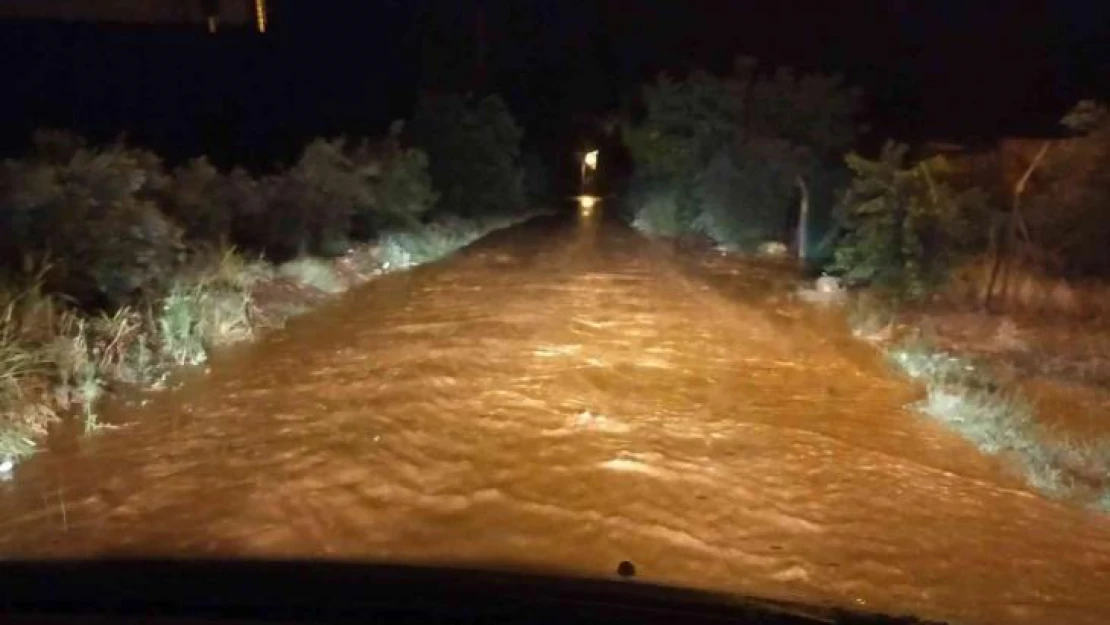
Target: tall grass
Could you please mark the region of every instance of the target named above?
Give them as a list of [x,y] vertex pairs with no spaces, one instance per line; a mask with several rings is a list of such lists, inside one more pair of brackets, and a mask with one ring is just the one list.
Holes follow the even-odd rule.
[[29,284],[21,288],[13,283],[0,288],[0,398],[0,463],[7,462],[26,456],[34,450],[34,438],[44,433],[48,424],[57,416],[49,402],[43,399],[49,389],[47,382],[52,371],[52,363],[44,346],[50,345],[56,322],[53,303],[43,296],[36,276],[32,276]]
[[456,251],[465,247],[492,231],[510,226],[528,218],[527,216],[443,220],[439,223],[427,225],[419,230],[386,232],[380,239],[380,260],[386,270],[399,270],[441,259]]
[[[205,363],[214,347],[249,339],[255,334],[257,312],[253,292],[258,283],[280,274],[327,292],[338,292],[340,280],[328,261],[304,257],[276,268],[246,257],[226,246],[195,250],[191,262],[182,268],[166,293],[146,306],[127,306],[99,315],[89,315],[42,291],[42,272],[0,281],[0,467],[31,454],[50,423],[66,413],[81,417],[88,431],[101,427],[95,411],[96,403],[114,384],[152,385],[164,379],[173,367]],[[416,230],[392,232],[382,236],[380,261],[385,269],[399,269],[442,258],[490,232],[530,217],[528,216],[448,220]]]
[[42,292],[41,272],[26,279],[10,278],[8,288],[0,288],[0,462],[16,460],[34,452],[34,440],[44,433],[49,423],[63,413],[74,413],[82,418],[87,431],[100,427],[94,406],[113,383],[148,384],[162,378],[171,367],[205,362],[212,347],[249,338],[253,334],[251,286],[267,274],[260,262],[247,260],[229,248],[200,254],[161,300],[145,313],[131,306],[98,315],[87,315]]
[[1017,462],[1030,486],[1051,497],[1082,497],[1095,507],[1110,512],[1110,441],[1074,441],[1049,431],[1037,421],[1033,404],[1015,386],[999,381],[987,366],[934,348],[922,339],[912,339],[896,345],[888,352],[891,361],[910,377],[922,381],[926,387],[926,397],[915,406],[919,412],[944,424],[971,442],[984,454],[1008,457]]
[[157,320],[162,352],[176,365],[196,365],[204,363],[207,359],[206,339],[201,326],[204,304],[204,292],[202,287],[178,283],[173,286],[169,294],[163,301]]
[[157,341],[162,355],[175,365],[196,365],[207,361],[210,348],[246,340],[254,335],[253,318],[255,314],[252,290],[256,283],[271,274],[261,261],[250,261],[231,248],[214,251],[195,262],[193,267],[174,283],[163,300],[155,319]]
[[277,269],[277,274],[302,284],[326,293],[336,294],[345,291],[347,287],[337,274],[331,264],[326,259],[304,256],[281,264]]

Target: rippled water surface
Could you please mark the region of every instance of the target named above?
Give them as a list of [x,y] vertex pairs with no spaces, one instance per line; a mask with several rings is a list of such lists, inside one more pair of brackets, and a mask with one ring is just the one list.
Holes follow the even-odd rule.
[[980,623],[1102,623],[1110,617],[1110,519],[1033,495],[1003,465],[979,455],[961,439],[904,409],[919,391],[887,370],[876,352],[850,338],[841,314],[791,302],[788,273],[748,262],[649,243],[625,227],[598,217],[590,220],[542,220],[495,234],[449,260],[376,281],[248,347],[220,356],[208,373],[138,409],[111,416],[130,425],[79,441],[59,444],[16,469],[15,479],[0,486],[0,551],[10,556],[148,554],[333,557],[544,569],[579,575],[610,575],[620,560],[635,561],[640,577],[651,581]]

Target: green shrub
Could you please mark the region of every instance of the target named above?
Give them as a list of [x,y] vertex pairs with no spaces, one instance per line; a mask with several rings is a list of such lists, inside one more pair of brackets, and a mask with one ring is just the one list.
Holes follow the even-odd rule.
[[204,241],[207,245],[224,246],[232,243],[236,248],[254,253],[262,253],[266,251],[265,238],[269,224],[269,203],[272,192],[267,185],[268,179],[254,177],[243,169],[236,168],[221,177],[215,199],[215,203],[224,202],[228,210],[227,223],[227,235]]
[[260,262],[251,262],[231,248],[212,250],[195,258],[193,264],[182,274],[162,300],[151,324],[155,329],[152,334],[162,357],[177,365],[205,363],[212,348],[249,339],[254,334],[254,308],[252,288],[256,282],[271,274]]
[[411,124],[410,133],[413,143],[427,154],[431,178],[440,194],[439,211],[469,217],[490,214],[510,214],[520,211],[525,205],[522,171],[520,165],[520,142],[523,135],[502,99],[494,95],[475,100],[456,95],[422,96]]
[[279,176],[272,176],[267,181],[267,248],[283,255],[317,254],[331,256],[342,254],[348,249],[352,218],[357,206],[372,203],[372,189],[366,174],[358,169],[345,150],[345,141],[341,139],[329,141],[318,139],[307,146],[297,164]]
[[[53,255],[52,271],[45,277],[47,289],[69,295],[83,305],[111,309],[146,296],[156,300],[169,291],[173,274],[187,258],[185,242],[191,247],[231,244],[280,259],[309,254],[332,256],[346,253],[352,238],[369,239],[385,228],[415,228],[437,200],[424,152],[399,144],[399,124],[387,139],[376,143],[363,142],[351,150],[343,139],[311,142],[291,168],[256,179],[240,168],[223,174],[201,156],[165,174],[156,155],[119,144],[105,149],[88,149],[83,139],[62,131],[37,132],[33,157],[0,163],[0,265],[19,268],[26,259]],[[475,120],[486,123],[488,105]]]
[[249,292],[258,282],[271,278],[273,274],[272,266],[264,262],[261,257],[249,257],[237,248],[222,244],[208,244],[192,248],[189,266],[180,273],[181,278],[196,283],[201,283],[218,288],[225,288]]
[[99,352],[94,345],[90,325],[86,319],[76,316],[72,316],[72,330],[60,333],[53,345],[54,365],[59,376],[55,393],[63,392],[68,395],[62,404],[66,407],[74,406],[82,409],[86,430],[95,429],[97,424],[94,406],[103,393],[105,382],[103,371],[103,359],[106,355]]
[[680,82],[667,75],[660,75],[654,84],[644,86],[642,95],[647,114],[641,124],[625,124],[621,133],[634,161],[637,175],[653,179],[681,180],[697,177],[717,151],[731,142],[740,130],[740,117],[743,104],[743,87],[735,81],[720,79],[699,70]]
[[323,259],[311,257],[300,257],[284,263],[277,267],[277,274],[290,279],[300,284],[328,293],[339,293],[346,290],[346,286],[341,280],[329,262]]
[[682,204],[678,192],[673,189],[659,189],[658,191],[643,193],[643,199],[638,200],[638,207],[632,219],[632,226],[638,230],[650,236],[675,237],[685,234],[692,230],[692,218],[682,213]]
[[[181,229],[161,212],[153,199],[167,183],[157,158],[149,153],[118,145],[104,150],[78,149],[64,162],[36,159],[4,162],[1,170],[4,217],[3,247],[9,252],[34,256],[53,255],[56,260],[46,278],[48,288],[69,294],[84,303],[108,307],[119,306],[145,291],[156,291],[164,287],[181,260],[183,248]],[[17,265],[20,259],[8,257],[8,266]]]
[[944,181],[950,170],[943,158],[937,157],[911,164],[906,163],[907,146],[888,142],[878,160],[872,161],[851,153],[846,161],[856,176],[839,209],[839,223],[843,231],[836,244],[832,269],[843,273],[849,282],[870,284],[900,297],[911,299],[921,298],[944,281],[962,254],[968,252],[977,235],[976,226],[985,223],[985,194],[977,189],[956,190]]
[[751,252],[762,242],[783,238],[789,226],[789,214],[798,201],[797,181],[807,160],[805,152],[781,139],[739,142],[720,150],[706,166],[695,188],[695,200],[700,210],[693,228],[721,243]]
[[354,149],[348,149],[345,140],[317,140],[308,145],[296,166],[266,178],[253,187],[262,199],[244,210],[235,230],[239,233],[236,240],[286,258],[305,255],[338,256],[348,251],[352,238],[368,238],[387,227],[413,227],[435,203],[438,196],[432,186],[425,154],[419,150],[402,148],[394,139],[375,145],[364,142]]
[[432,182],[427,155],[419,149],[403,147],[400,142],[401,123],[397,121],[392,128],[390,137],[385,141],[375,144],[363,142],[352,156],[357,167],[368,174],[374,190],[356,208],[353,218],[353,232],[357,239],[368,239],[387,229],[417,227],[422,218],[434,207],[439,198]]
[[378,183],[378,211],[389,218],[391,222],[409,225],[415,223],[437,203],[439,195],[435,190],[428,169],[428,156],[419,149],[410,149],[399,150],[385,164],[382,175]]
[[193,285],[175,285],[163,300],[158,316],[158,332],[162,354],[178,365],[194,365],[204,363],[207,359],[206,342],[202,327],[200,309],[203,304],[203,291]]
[[54,298],[44,292],[40,281],[45,270],[22,276],[8,276],[0,292],[0,461],[17,459],[32,452],[35,439],[45,434],[47,425],[58,418],[59,412],[75,408],[83,410],[87,427],[96,427],[92,405],[100,396],[103,386],[102,364],[114,353],[114,343],[107,340],[107,334],[97,336],[106,326],[94,327]]
[[172,174],[172,181],[163,194],[161,206],[168,215],[183,227],[188,239],[195,242],[215,242],[228,239],[239,205],[230,178],[221,174],[205,157],[199,157],[174,170]]

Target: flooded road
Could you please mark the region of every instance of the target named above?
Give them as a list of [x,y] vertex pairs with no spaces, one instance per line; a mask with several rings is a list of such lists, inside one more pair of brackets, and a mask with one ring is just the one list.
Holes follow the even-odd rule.
[[1102,623],[1110,616],[1110,519],[1029,493],[1016,475],[939,426],[904,409],[920,392],[888,371],[874,350],[851,339],[841,313],[792,303],[785,273],[737,259],[681,251],[646,240],[615,221],[546,219],[493,235],[445,262],[385,277],[251,345],[215,360],[210,373],[121,417],[132,425],[44,452],[18,468],[14,481],[0,485],[0,551],[8,556],[176,554],[333,557],[542,569],[581,575],[611,575],[620,560],[632,560],[647,581],[978,623]]

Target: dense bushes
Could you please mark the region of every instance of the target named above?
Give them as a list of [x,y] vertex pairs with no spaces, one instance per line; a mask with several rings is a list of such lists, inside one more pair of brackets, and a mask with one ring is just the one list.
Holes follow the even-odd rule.
[[[523,203],[518,165],[520,133],[498,99],[487,99],[473,106],[469,103],[438,132],[439,166],[452,203],[428,217],[439,199],[425,152],[402,144],[399,122],[385,140],[350,142],[342,138],[312,141],[291,167],[260,176],[239,169],[222,173],[202,156],[168,171],[154,154],[122,144],[92,149],[80,138],[64,132],[39,132],[29,158],[0,162],[0,463],[28,452],[49,421],[70,408],[84,409],[87,426],[96,426],[92,405],[111,382],[154,384],[173,366],[202,363],[213,346],[249,338],[258,326],[282,319],[299,304],[278,302],[267,311],[256,306],[254,295],[257,281],[279,281],[317,294],[337,292],[374,273],[441,257],[484,233],[512,222],[473,215],[518,210]],[[312,257],[344,255],[353,242],[376,240],[339,262]]]
[[76,149],[58,151],[57,144],[43,145],[32,157],[22,161],[5,161],[0,168],[0,216],[3,227],[3,246],[8,268],[19,268],[26,260],[49,258],[51,263],[44,277],[46,287],[93,305],[116,306],[140,293],[163,290],[184,252],[181,229],[160,210],[156,199],[168,182],[158,159],[148,152],[116,146],[106,149],[88,149],[75,139],[68,143]]
[[374,239],[386,232],[420,227],[431,215],[468,217],[514,213],[525,205],[520,160],[521,133],[502,101],[494,96],[475,101],[453,95],[423,100],[408,138],[428,147],[429,152],[402,143],[403,123],[397,122],[384,140],[354,142],[342,138],[313,140],[291,166],[262,176],[238,169],[222,173],[203,156],[167,170],[155,154],[120,143],[105,147],[89,147],[82,138],[62,131],[37,132],[31,156],[0,163],[0,272],[19,275],[29,264],[46,267],[38,279],[44,292],[63,296],[81,307],[108,310],[143,300],[156,300],[169,292],[176,276],[203,250],[233,247],[252,255],[282,261],[303,255],[333,256],[345,253],[353,241]]
[[888,142],[878,160],[868,160],[856,154],[848,155],[847,162],[855,176],[838,209],[839,226],[843,231],[837,241],[832,269],[843,274],[848,281],[870,284],[903,298],[916,299],[942,283],[956,262],[984,239],[976,233],[983,233],[988,220],[985,195],[976,189],[958,190],[945,181],[952,169],[943,158],[937,157],[910,164],[906,160],[907,146]]
[[396,136],[377,143],[363,142],[352,148],[342,139],[312,141],[292,168],[257,178],[242,170],[221,173],[202,156],[167,172],[154,154],[121,144],[91,149],[80,138],[56,131],[36,135],[36,150],[29,158],[0,163],[0,244],[4,268],[17,271],[28,261],[50,261],[42,283],[47,291],[63,294],[82,305],[111,309],[148,295],[164,294],[194,247],[231,244],[250,252],[281,258],[304,254],[334,255],[344,252],[352,239],[368,239],[384,228],[416,225],[437,201],[422,151],[401,147]]
[[721,78],[697,71],[681,81],[663,75],[643,92],[645,115],[639,123],[626,123],[623,134],[636,168],[633,187],[634,223],[646,231],[666,234],[703,233],[728,246],[747,247],[769,238],[783,238],[791,228],[801,188],[814,180],[827,181],[824,169],[833,168],[841,153],[852,145],[858,130],[855,120],[860,94],[844,87],[839,77],[815,74],[799,76],[786,68],[762,74],[753,61],[738,62],[732,75]]
[[990,257],[995,269],[1015,262],[1027,271],[1046,276],[1070,278],[1104,275],[1110,268],[1110,226],[1105,218],[1104,201],[1110,191],[1110,122],[1103,107],[1093,102],[1084,102],[1065,117],[1064,123],[1080,134],[1077,138],[1045,142],[1039,155],[1003,185],[1006,195],[993,199],[1006,205],[990,206],[986,194],[963,177],[960,164],[937,157],[909,162],[907,145],[887,144],[876,161],[849,154],[846,160],[855,178],[838,207],[836,236],[832,238],[835,257],[829,268],[853,280],[881,287],[901,298],[918,299],[946,281],[952,268],[973,256]]
[[299,161],[283,174],[269,177],[265,184],[268,202],[267,219],[259,231],[263,236],[261,245],[279,256],[293,256],[305,254],[338,255],[347,249],[352,217],[359,206],[369,204],[372,190],[365,178],[365,174],[357,168],[346,152],[345,142],[340,139],[329,141],[318,139],[305,148]]
[[198,157],[172,171],[172,182],[162,194],[162,205],[165,212],[182,226],[188,239],[196,241],[211,241],[230,234],[234,215],[228,208],[237,204],[232,187],[221,173],[204,157]]
[[799,200],[798,185],[810,168],[816,169],[816,164],[810,162],[807,151],[780,139],[753,140],[735,142],[716,153],[707,165],[694,186],[694,199],[700,210],[692,225],[692,229],[726,245],[749,250],[754,249],[763,241],[782,238],[791,227],[792,212]]
[[255,179],[239,169],[223,176],[201,157],[174,171],[172,185],[163,192],[165,210],[185,228],[190,240],[203,242],[230,241],[241,247],[281,259],[307,253],[328,256],[344,253],[352,240],[366,240],[385,228],[415,225],[439,197],[431,185],[426,156],[419,150],[401,147],[395,135],[380,143],[362,142],[351,148],[345,139],[317,140],[307,145],[298,161],[285,171]]
[[456,95],[427,95],[421,98],[409,131],[413,143],[428,155],[428,167],[434,185],[441,195],[439,211],[466,217],[486,215],[511,214],[519,211],[526,205],[520,146],[523,134],[503,101],[497,95],[475,100]]
[[438,202],[440,195],[432,181],[427,153],[419,149],[401,147],[400,134],[403,127],[400,123],[394,125],[390,140],[376,147],[364,142],[354,153],[354,162],[366,172],[375,183],[375,192],[369,196],[369,202],[360,204],[354,215],[353,228],[356,238],[365,239],[383,230],[400,227],[411,227],[417,225]]

